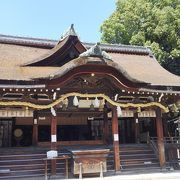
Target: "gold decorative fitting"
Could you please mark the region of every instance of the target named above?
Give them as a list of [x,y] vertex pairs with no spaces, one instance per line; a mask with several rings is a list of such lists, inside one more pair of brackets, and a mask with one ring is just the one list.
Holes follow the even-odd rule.
[[0,106],[23,106],[30,107],[36,109],[48,109],[58,104],[63,101],[63,103],[67,103],[67,98],[71,96],[76,96],[84,98],[97,98],[95,97],[101,98],[105,100],[111,104],[111,105],[115,106],[119,106],[123,108],[132,107],[138,108],[138,107],[142,108],[154,106],[161,108],[165,113],[169,112],[169,108],[165,106],[158,102],[150,102],[145,104],[141,103],[140,104],[128,103],[124,103],[126,104],[116,102],[112,100],[107,96],[104,94],[84,94],[72,92],[73,93],[68,93],[63,95],[59,98],[51,103],[46,105],[41,105],[28,102],[23,102],[13,101],[5,102],[1,101],[0,104]]

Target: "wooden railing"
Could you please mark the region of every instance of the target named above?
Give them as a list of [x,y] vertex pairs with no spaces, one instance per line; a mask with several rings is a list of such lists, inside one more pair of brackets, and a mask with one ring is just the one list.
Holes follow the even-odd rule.
[[149,139],[149,143],[153,150],[157,158],[159,158],[158,155],[159,154],[157,144],[153,139],[152,140],[150,136],[148,139]]
[[[166,166],[170,166],[168,167],[178,169],[180,168],[180,158],[178,156],[177,150],[179,149],[180,151],[180,138],[178,137],[164,137],[163,140],[164,143],[166,148]],[[150,144],[157,156],[158,156],[158,147],[157,143],[158,139],[157,137],[150,137]]]
[[[174,144],[180,144],[180,137],[165,137],[163,138],[164,144],[171,144],[169,143]],[[150,141],[157,142],[158,138],[156,137],[150,137]]]

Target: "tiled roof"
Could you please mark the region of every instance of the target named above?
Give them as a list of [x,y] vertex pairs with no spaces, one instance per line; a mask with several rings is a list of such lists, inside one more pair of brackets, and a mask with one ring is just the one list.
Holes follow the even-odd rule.
[[[55,40],[45,39],[36,38],[24,37],[15,36],[3,35],[1,33],[0,38],[0,43],[14,44],[19,45],[29,46],[46,48],[50,49],[54,47],[59,41]],[[150,49],[142,46],[125,45],[119,44],[100,44],[101,49],[108,52],[126,53],[135,54],[151,54],[151,53]],[[88,49],[95,45],[95,43],[91,43],[83,42],[81,43]]]

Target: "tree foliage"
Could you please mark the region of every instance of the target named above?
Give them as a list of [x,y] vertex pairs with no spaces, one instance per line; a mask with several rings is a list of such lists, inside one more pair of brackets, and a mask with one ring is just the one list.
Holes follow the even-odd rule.
[[168,70],[176,74],[180,75],[180,5],[179,0],[117,0],[116,5],[116,9],[110,17],[102,24],[101,28],[102,36],[101,41],[108,43],[140,45],[145,46],[150,46],[156,57],[162,66],[163,66]]

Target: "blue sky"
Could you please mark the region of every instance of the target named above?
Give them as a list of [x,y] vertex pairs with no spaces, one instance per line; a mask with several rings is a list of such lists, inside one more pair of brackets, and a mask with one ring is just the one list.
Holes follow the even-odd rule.
[[100,41],[100,26],[106,18],[110,16],[115,9],[115,0],[0,0],[0,33],[2,34],[13,35],[54,39],[58,40],[65,30],[73,23],[75,26],[75,28],[82,41],[91,42],[96,42]]

